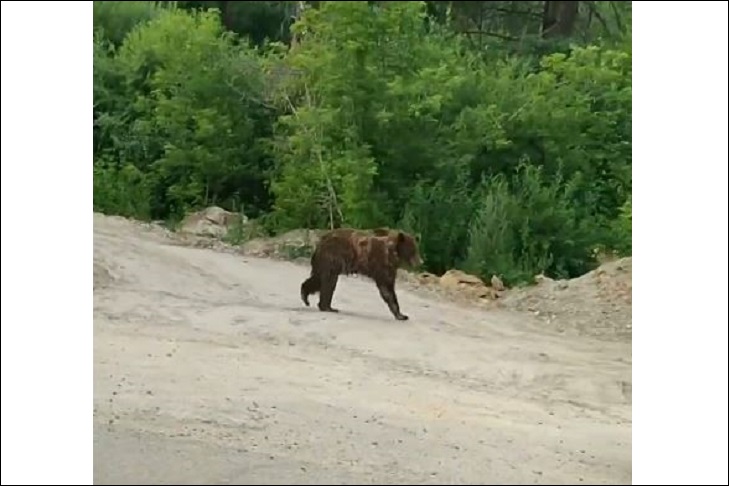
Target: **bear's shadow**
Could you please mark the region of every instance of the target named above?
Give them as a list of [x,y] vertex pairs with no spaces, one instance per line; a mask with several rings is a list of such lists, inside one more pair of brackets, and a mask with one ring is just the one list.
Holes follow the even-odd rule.
[[[376,321],[380,322],[388,320],[388,316],[380,316],[373,314],[368,314],[350,311],[345,309],[339,309],[339,312],[334,313],[330,312],[321,312],[315,305],[311,307],[285,307],[284,310],[300,313],[316,313],[325,316],[335,316],[333,317],[341,316],[354,317],[372,321]],[[391,318],[390,320],[396,321]]]

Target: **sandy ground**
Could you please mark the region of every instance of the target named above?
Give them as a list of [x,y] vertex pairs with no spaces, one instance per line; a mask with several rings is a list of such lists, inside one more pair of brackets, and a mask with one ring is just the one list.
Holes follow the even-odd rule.
[[480,311],[399,288],[401,307],[411,320],[395,322],[372,283],[356,277],[340,279],[334,302],[341,314],[325,314],[301,304],[298,290],[309,269],[301,265],[173,245],[158,233],[122,219],[94,215],[94,484],[579,484],[631,484],[631,343],[556,334],[528,314],[504,310]]

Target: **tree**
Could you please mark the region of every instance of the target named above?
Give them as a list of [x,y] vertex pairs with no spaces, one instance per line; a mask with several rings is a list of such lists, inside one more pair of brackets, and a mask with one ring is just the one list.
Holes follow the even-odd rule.
[[579,1],[545,1],[544,4],[542,24],[542,34],[544,38],[555,38],[560,37],[565,38],[569,37],[573,34],[578,14]]

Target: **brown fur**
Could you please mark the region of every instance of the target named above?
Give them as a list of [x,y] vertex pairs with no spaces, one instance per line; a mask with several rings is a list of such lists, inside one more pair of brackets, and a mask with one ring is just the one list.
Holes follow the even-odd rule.
[[398,268],[404,264],[416,267],[422,263],[415,238],[408,234],[400,231],[381,228],[369,232],[346,228],[340,228],[329,232],[322,236],[311,257],[311,275],[301,284],[301,299],[309,307],[309,295],[319,293],[320,297],[318,306],[321,311],[338,312],[330,306],[339,275],[359,274],[371,278],[376,284],[381,296],[396,319],[405,321],[409,317],[401,313],[394,287]]

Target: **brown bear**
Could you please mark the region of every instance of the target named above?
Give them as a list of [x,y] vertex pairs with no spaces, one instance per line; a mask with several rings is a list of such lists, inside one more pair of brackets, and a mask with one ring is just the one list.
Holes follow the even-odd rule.
[[324,312],[339,312],[330,306],[339,275],[359,274],[374,280],[381,296],[397,320],[407,320],[408,316],[401,313],[395,290],[395,282],[398,268],[404,264],[414,267],[422,264],[417,242],[413,236],[402,231],[380,228],[369,232],[347,228],[339,228],[324,234],[320,239],[311,257],[311,274],[301,285],[301,297],[305,305],[309,306],[309,295],[320,293],[318,308]]

